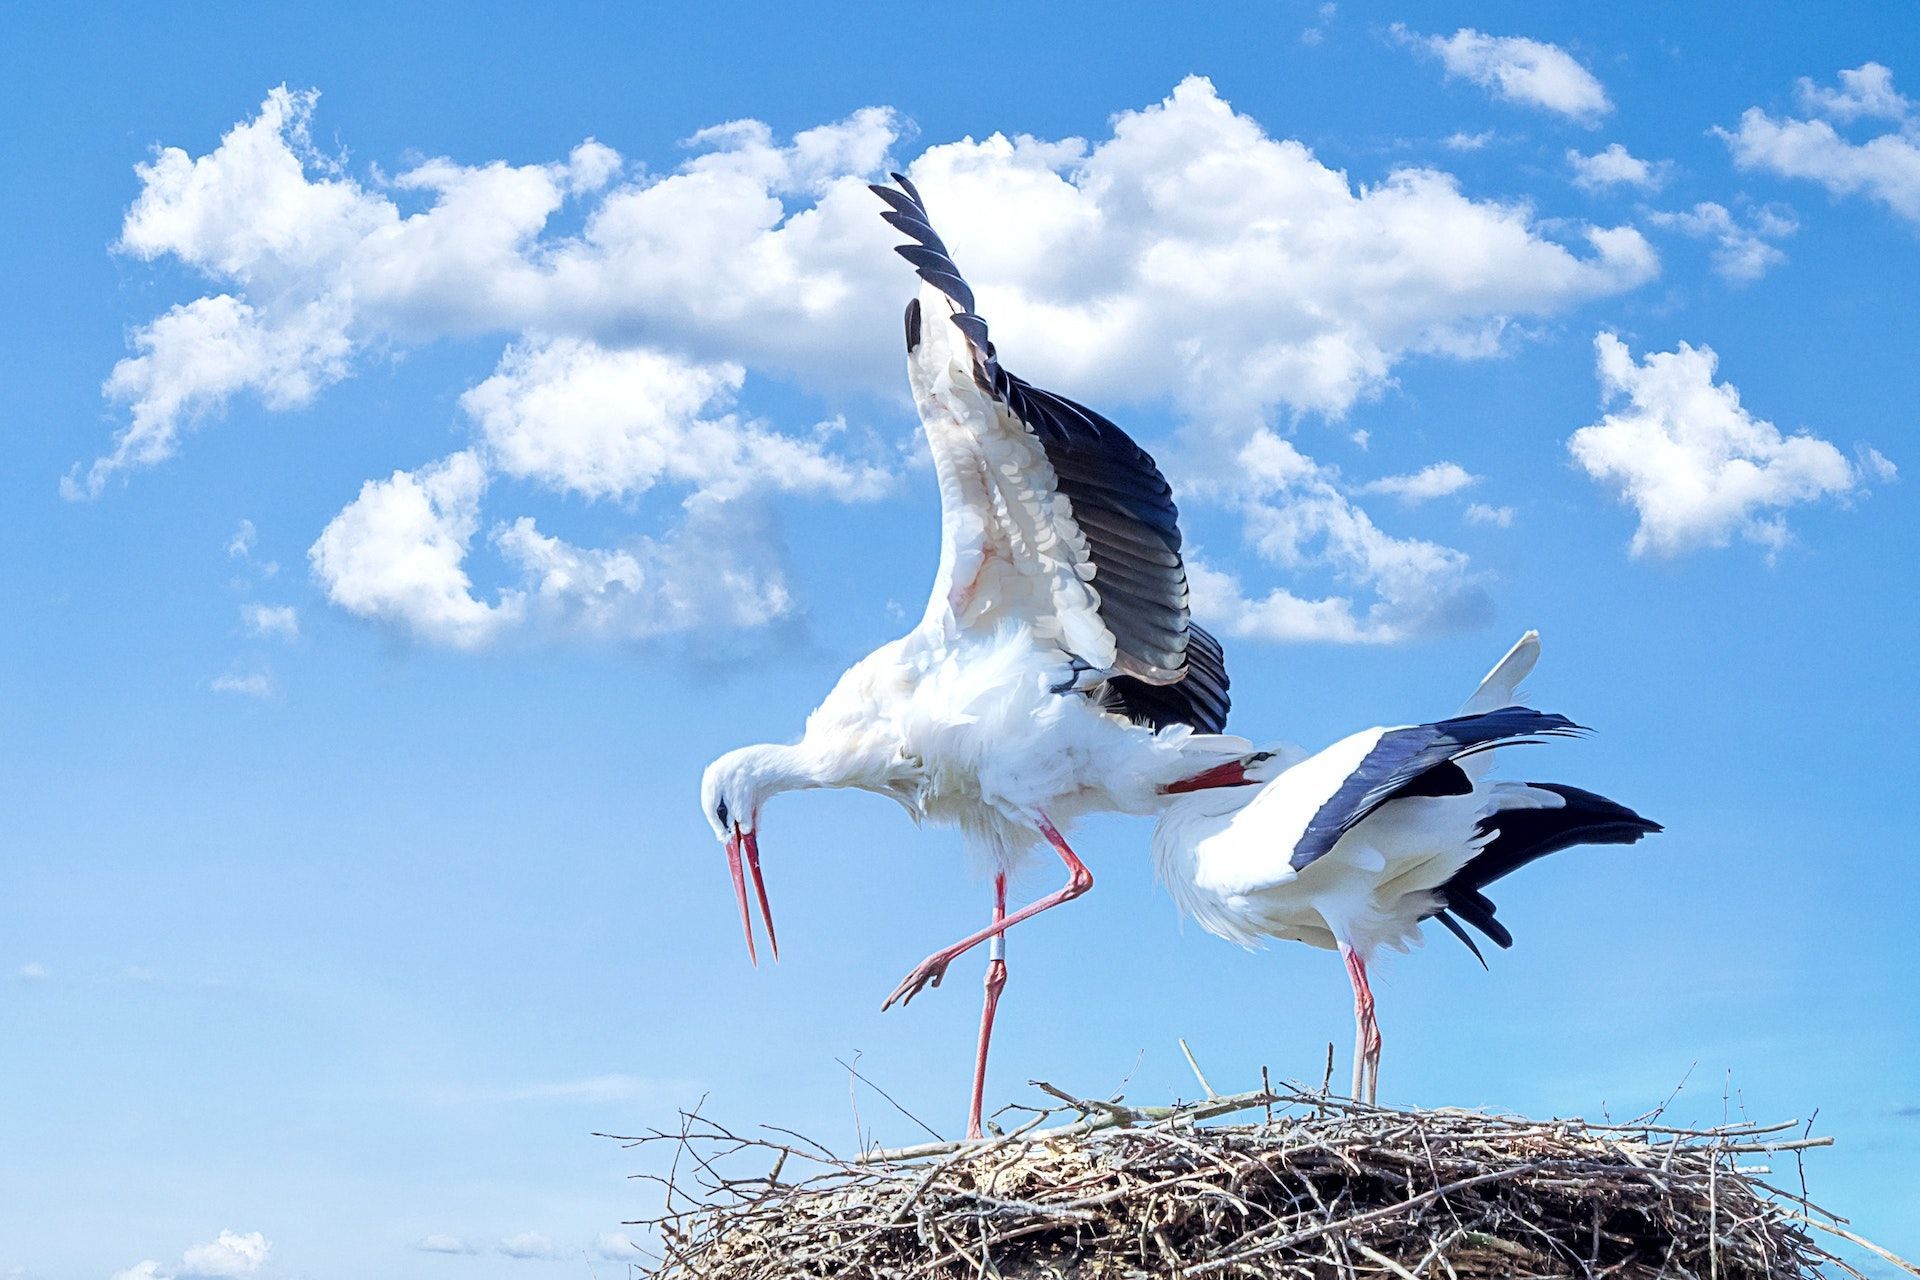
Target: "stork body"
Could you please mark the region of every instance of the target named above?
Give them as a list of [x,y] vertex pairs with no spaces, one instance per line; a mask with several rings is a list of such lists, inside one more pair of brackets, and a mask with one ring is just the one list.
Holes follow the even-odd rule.
[[[909,181],[895,174],[899,189],[874,187],[890,207],[884,217],[914,241],[900,250],[923,280],[905,319],[909,375],[943,502],[939,565],[924,615],[912,631],[851,667],[810,717],[798,744],[744,747],[713,762],[703,782],[703,805],[728,854],[749,947],[754,946],[746,878],[750,873],[772,939],[757,842],[760,807],[772,793],[805,787],[852,787],[888,795],[919,820],[956,826],[996,886],[993,912],[985,928],[927,957],[894,989],[883,1008],[939,983],[952,959],[984,941],[992,943],[969,1121],[970,1134],[979,1135],[985,1064],[999,992],[1005,983],[1004,934],[1012,925],[1088,891],[1093,878],[1061,832],[1075,817],[1094,811],[1152,812],[1170,787],[1239,782],[1250,744],[1223,735],[1229,687],[1218,643],[1190,622],[1175,504],[1154,459],[1104,416],[1011,376],[1000,365],[971,295]],[[1043,842],[1068,872],[1063,888],[1009,914],[1005,904],[1006,878]]]
[[1528,632],[1453,719],[1420,725],[1363,730],[1315,754],[1279,754],[1261,770],[1261,787],[1180,795],[1164,810],[1153,841],[1157,869],[1179,906],[1210,932],[1250,948],[1276,938],[1339,951],[1354,989],[1356,1032],[1352,1093],[1371,1100],[1377,1088],[1381,1042],[1367,966],[1383,948],[1405,951],[1421,938],[1421,922],[1436,918],[1479,956],[1463,922],[1504,948],[1513,942],[1482,891],[1487,884],[1539,857],[1578,844],[1627,844],[1661,828],[1606,798],[1558,784],[1501,781],[1488,777],[1495,749],[1577,733],[1566,718],[1514,705],[1518,684],[1538,658],[1538,636]]

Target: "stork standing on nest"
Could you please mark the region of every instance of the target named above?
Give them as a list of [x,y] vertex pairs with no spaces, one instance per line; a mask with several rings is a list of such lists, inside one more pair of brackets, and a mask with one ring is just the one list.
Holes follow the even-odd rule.
[[[1012,376],[1002,366],[974,300],[911,182],[895,173],[896,187],[872,188],[889,207],[882,217],[914,242],[898,249],[923,281],[905,316],[908,376],[932,455],[942,506],[940,563],[924,617],[908,635],[882,647],[848,670],[809,718],[799,743],[743,747],[719,758],[705,772],[701,802],[726,850],[750,953],[754,946],[747,876],[777,956],[757,842],[762,806],[776,793],[800,788],[851,787],[890,796],[917,819],[956,826],[994,879],[990,924],[926,958],[891,992],[884,1009],[940,982],[953,959],[983,942],[991,946],[970,1103],[969,1134],[980,1136],[985,1068],[998,1000],[1006,979],[1005,930],[1091,889],[1093,876],[1062,834],[1076,816],[1095,811],[1154,812],[1168,790],[1242,783],[1249,744],[1223,736],[1229,685],[1218,642],[1190,621],[1176,505],[1154,459],[1105,416]],[[1068,873],[1062,888],[1009,913],[1007,876],[1039,845],[1050,846]]]
[[1339,951],[1354,989],[1356,1031],[1352,1088],[1356,1100],[1376,1096],[1381,1042],[1368,975],[1369,960],[1384,946],[1404,951],[1419,938],[1421,921],[1435,918],[1483,960],[1463,921],[1503,948],[1513,942],[1482,890],[1493,881],[1547,854],[1581,844],[1630,844],[1662,828],[1611,800],[1570,786],[1489,780],[1494,749],[1583,732],[1567,718],[1515,705],[1518,685],[1538,660],[1538,634],[1530,631],[1491,672],[1454,719],[1358,732],[1314,755],[1275,752],[1259,769],[1261,787],[1180,795],[1163,812],[1153,841],[1157,870],[1180,906],[1210,932],[1250,948],[1276,938]]

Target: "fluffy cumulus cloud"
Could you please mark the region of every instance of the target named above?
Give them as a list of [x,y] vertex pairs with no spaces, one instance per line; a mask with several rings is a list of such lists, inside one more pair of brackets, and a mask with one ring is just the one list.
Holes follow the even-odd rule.
[[426,467],[366,483],[357,498],[328,523],[308,555],[329,600],[352,614],[388,623],[425,642],[475,649],[526,623],[545,633],[635,640],[712,626],[753,627],[788,616],[794,608],[773,534],[760,508],[697,504],[664,539],[641,538],[618,549],[582,548],[541,532],[529,517],[495,525],[489,538],[505,567],[508,582],[486,597],[476,593],[466,562],[481,527],[480,504],[489,478],[477,455],[468,449]]
[[[1875,62],[1839,72],[1837,87],[1821,86],[1803,78],[1798,89],[1800,115],[1775,115],[1757,106],[1746,110],[1735,128],[1717,130],[1739,168],[1816,182],[1834,196],[1865,195],[1909,222],[1920,224],[1920,115],[1912,101],[1895,90],[1891,70]],[[1847,126],[1862,134],[1862,121],[1879,121],[1883,130],[1857,142],[1835,126]]]
[[1735,387],[1715,380],[1717,360],[1713,350],[1681,343],[1676,351],[1651,353],[1638,363],[1618,336],[1601,332],[1595,340],[1603,403],[1615,406],[1599,422],[1577,430],[1567,442],[1577,464],[1636,510],[1640,521],[1630,544],[1633,553],[1669,556],[1704,547],[1723,547],[1738,537],[1777,551],[1789,540],[1785,509],[1824,497],[1843,497],[1861,488],[1868,479],[1891,479],[1894,465],[1869,448],[1856,466],[1832,443],[1806,432],[1790,435],[1746,410]]
[[1195,558],[1188,567],[1195,613],[1230,635],[1287,642],[1394,643],[1416,635],[1475,625],[1486,618],[1491,603],[1464,553],[1432,542],[1388,534],[1344,491],[1338,473],[1308,458],[1283,437],[1266,430],[1255,433],[1221,475],[1231,477],[1207,495],[1230,503],[1243,518],[1248,540],[1263,560],[1298,580],[1320,575],[1330,578],[1334,588],[1318,598],[1283,588],[1249,592],[1239,576]]
[[1798,222],[1788,210],[1766,207],[1750,210],[1743,218],[1717,202],[1700,202],[1687,211],[1650,213],[1649,219],[1654,225],[1675,229],[1689,236],[1712,241],[1712,267],[1723,278],[1735,284],[1751,283],[1787,258],[1776,242],[1798,231]]
[[1495,36],[1463,27],[1450,36],[1416,36],[1397,23],[1392,30],[1402,39],[1423,47],[1439,57],[1449,76],[1467,79],[1506,101],[1555,113],[1590,126],[1613,109],[1602,84],[1585,66],[1557,45],[1519,36]]
[[169,1266],[154,1260],[146,1260],[115,1273],[112,1280],[242,1280],[259,1272],[271,1254],[271,1245],[261,1232],[242,1234],[223,1229],[214,1241],[192,1246],[186,1250],[178,1264]]
[[[311,143],[315,95],[280,89],[202,156],[164,147],[145,165],[119,241],[124,254],[182,262],[214,287],[137,328],[105,391],[126,416],[108,451],[68,475],[66,493],[81,498],[178,452],[185,433],[245,395],[270,409],[299,409],[375,355],[445,336],[498,335],[505,347],[494,370],[460,397],[472,442],[448,458],[370,480],[313,544],[310,562],[333,603],[435,643],[474,648],[524,626],[614,637],[780,616],[792,607],[773,554],[710,533],[726,524],[701,509],[789,494],[858,502],[888,487],[885,453],[834,423],[800,430],[743,411],[763,374],[818,392],[849,387],[899,397],[898,306],[911,281],[865,183],[891,165],[908,126],[880,106],[781,140],[761,123],[740,120],[699,132],[678,169],[647,172],[592,139],[543,165],[425,159],[391,176],[356,173]],[[1499,353],[1518,319],[1548,316],[1637,287],[1658,273],[1655,252],[1632,226],[1543,226],[1524,203],[1471,197],[1449,173],[1413,166],[1358,183],[1293,140],[1272,137],[1196,76],[1158,103],[1118,114],[1103,140],[996,135],[929,146],[908,166],[975,287],[1011,368],[1096,403],[1157,401],[1249,436],[1277,414],[1340,414],[1390,385],[1397,363],[1417,353],[1470,359]],[[621,547],[579,548],[482,506],[511,496],[505,478],[592,502],[668,490],[686,508],[675,524]],[[1493,81],[1556,102],[1566,56],[1492,42],[1525,66]],[[501,580],[478,590],[468,558],[483,535]],[[751,610],[726,591],[763,589]]]
[[1574,185],[1590,193],[1598,193],[1613,187],[1624,186],[1652,192],[1665,184],[1670,166],[1667,162],[1652,162],[1633,156],[1621,143],[1612,143],[1599,152],[1588,154],[1570,148],[1566,154]]
[[663,482],[722,499],[768,489],[856,500],[880,495],[890,475],[881,465],[854,462],[832,452],[830,433],[791,437],[727,411],[745,376],[739,364],[700,364],[671,353],[644,348],[610,349],[580,338],[519,343],[509,348],[493,375],[466,392],[461,399],[494,466],[502,472],[589,497],[633,497]]

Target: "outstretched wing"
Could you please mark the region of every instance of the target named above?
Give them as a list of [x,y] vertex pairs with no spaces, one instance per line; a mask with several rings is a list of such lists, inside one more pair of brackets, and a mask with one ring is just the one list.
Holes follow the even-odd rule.
[[[907,308],[908,365],[941,484],[945,535],[941,576],[930,608],[947,607],[956,625],[992,629],[1014,615],[1060,642],[1087,674],[1083,688],[1112,673],[1149,686],[1174,685],[1188,678],[1193,639],[1176,504],[1154,459],[1113,422],[1091,409],[1018,378],[1002,368],[970,289],[931,223],[923,200],[908,178],[895,173],[894,187],[872,187],[889,208],[883,217],[913,241],[897,248],[928,287]],[[1132,686],[1116,695],[1151,723],[1156,716],[1224,718],[1224,671],[1183,708],[1142,702]]]

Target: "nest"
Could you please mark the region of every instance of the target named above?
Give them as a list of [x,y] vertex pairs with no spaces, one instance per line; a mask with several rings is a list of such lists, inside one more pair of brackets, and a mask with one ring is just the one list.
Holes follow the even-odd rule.
[[[1167,1108],[1075,1099],[1041,1084],[1061,1105],[1035,1109],[1017,1131],[972,1144],[939,1143],[845,1160],[802,1138],[771,1128],[746,1137],[692,1113],[679,1129],[624,1141],[675,1147],[663,1216],[644,1221],[659,1238],[654,1280],[787,1280],[794,1277],[894,1280],[997,1277],[1013,1280],[1240,1277],[1351,1278],[1678,1277],[1754,1280],[1858,1272],[1819,1244],[1808,1228],[1833,1234],[1919,1274],[1851,1233],[1799,1196],[1769,1185],[1751,1158],[1825,1144],[1829,1139],[1786,1135],[1790,1125],[1737,1124],[1708,1129],[1534,1121],[1455,1110],[1414,1111],[1354,1105],[1319,1092],[1270,1089]],[[1222,1123],[1224,1115],[1252,1112],[1251,1123]]]

